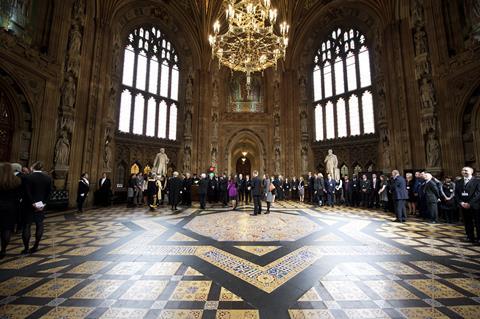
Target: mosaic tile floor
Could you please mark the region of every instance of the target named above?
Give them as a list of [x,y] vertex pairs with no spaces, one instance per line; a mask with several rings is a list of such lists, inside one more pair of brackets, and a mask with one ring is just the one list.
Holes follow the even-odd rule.
[[20,238],[15,237],[6,258],[0,262],[0,318],[273,318],[467,318],[480,319],[480,247],[462,243],[463,227],[457,225],[429,224],[413,219],[404,224],[392,223],[393,216],[379,212],[348,208],[316,208],[292,202],[276,203],[271,215],[250,216],[251,206],[234,212],[224,208],[212,208],[202,211],[195,207],[173,212],[166,208],[151,212],[146,209],[117,207],[89,211],[81,215],[65,213],[49,216],[46,221],[46,235],[38,252],[29,256],[19,256],[22,247]]

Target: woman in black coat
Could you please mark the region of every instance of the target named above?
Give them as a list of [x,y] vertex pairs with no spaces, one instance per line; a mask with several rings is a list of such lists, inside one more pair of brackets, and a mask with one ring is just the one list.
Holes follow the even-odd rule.
[[11,235],[14,229],[15,224],[17,221],[17,216],[19,209],[21,189],[21,179],[14,175],[12,167],[10,163],[0,163],[0,234],[1,242],[0,259],[4,258],[6,253],[6,249],[10,241]]

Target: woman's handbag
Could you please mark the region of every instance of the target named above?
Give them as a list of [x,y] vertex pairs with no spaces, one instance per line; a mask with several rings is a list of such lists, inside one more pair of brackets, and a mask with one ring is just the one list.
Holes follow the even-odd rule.
[[270,192],[274,191],[276,187],[272,184],[274,183],[270,183],[269,188],[269,192]]

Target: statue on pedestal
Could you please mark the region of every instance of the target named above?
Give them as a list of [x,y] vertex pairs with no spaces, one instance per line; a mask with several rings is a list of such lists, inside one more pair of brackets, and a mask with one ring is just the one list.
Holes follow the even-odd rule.
[[337,176],[339,178],[337,171],[338,165],[338,161],[337,157],[330,148],[324,160],[324,161],[326,169],[326,174],[330,174],[333,179],[337,180]]
[[167,173],[167,164],[169,163],[169,159],[165,152],[165,148],[160,148],[160,152],[156,155],[153,166],[153,172],[160,176],[162,175],[166,175]]

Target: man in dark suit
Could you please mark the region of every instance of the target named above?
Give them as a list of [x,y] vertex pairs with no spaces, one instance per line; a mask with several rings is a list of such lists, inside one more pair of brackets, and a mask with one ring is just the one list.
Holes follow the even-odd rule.
[[180,197],[183,192],[182,189],[183,181],[179,178],[179,174],[176,170],[174,173],[173,171],[173,176],[169,181],[170,185],[169,190],[169,196],[171,200],[171,209],[173,210],[177,210],[177,206],[180,200]]
[[101,178],[98,183],[98,189],[96,193],[96,199],[98,204],[103,206],[107,206],[110,205],[111,191],[111,182],[106,173],[103,173]]
[[406,186],[406,180],[400,175],[398,170],[393,170],[392,172],[393,184],[392,182],[393,189],[392,189],[395,208],[396,218],[395,222],[406,222],[406,201],[408,198],[408,192]]
[[88,177],[88,173],[83,173],[80,179],[78,184],[77,195],[77,209],[79,213],[83,213],[83,205],[88,195],[90,188]]
[[228,185],[228,178],[226,174],[224,172],[222,176],[220,176],[218,184],[219,186],[220,202],[221,200],[223,207],[227,207],[228,205],[228,189],[227,191]]
[[191,195],[193,182],[194,182],[192,177],[191,177],[190,173],[187,172],[183,181],[183,203],[188,207],[190,207],[192,202]]
[[359,195],[360,187],[360,182],[357,177],[357,175],[353,175],[352,182],[352,188],[351,193],[352,191],[352,206],[355,207],[359,206],[359,203],[360,199],[359,200],[360,193]]
[[367,176],[364,174],[360,183],[361,204],[361,206],[366,207],[370,207],[370,196],[372,189],[372,185],[370,180],[368,180]]
[[[463,179],[457,181],[455,189],[455,199],[462,212],[467,240],[473,243],[480,243],[480,181],[473,177],[473,169],[470,167],[464,167],[462,170]],[[475,233],[475,228],[476,230],[476,236]]]
[[201,209],[205,209],[206,207],[206,199],[208,190],[208,186],[209,182],[208,181],[205,173],[203,173],[202,172],[201,177],[198,183],[199,185],[198,191],[200,203],[200,207]]
[[245,181],[242,174],[240,173],[237,178],[236,182],[236,186],[238,194],[239,202],[244,202],[245,188],[246,190],[245,184],[246,186]]
[[344,176],[343,187],[344,193],[345,203],[347,206],[351,206],[352,204],[352,193],[353,195],[352,188],[352,182],[350,181],[348,176]]
[[[43,222],[45,215],[44,211],[46,203],[52,190],[52,178],[42,171],[44,166],[41,162],[37,162],[32,165],[32,173],[25,177],[25,199],[24,197],[25,206],[23,222],[23,226],[22,239],[24,246],[23,254],[36,252],[44,232],[44,226]],[[29,250],[29,245],[31,234],[31,225],[34,221],[36,225],[35,242],[33,247]]]
[[439,190],[434,180],[432,175],[429,173],[425,173],[424,176],[425,176],[424,193],[426,205],[427,210],[429,218],[433,224],[438,222],[438,201],[440,197]]
[[261,209],[262,211],[261,204],[261,199],[262,193],[261,186],[261,182],[258,176],[258,171],[254,170],[252,176],[253,174],[252,182],[251,180],[251,185],[252,189],[251,189],[254,205],[254,213],[250,215],[256,215],[261,214]]
[[327,178],[325,181],[325,187],[324,192],[326,193],[326,197],[327,205],[333,207],[334,205],[334,196],[335,192],[336,182],[328,172],[327,177]]

